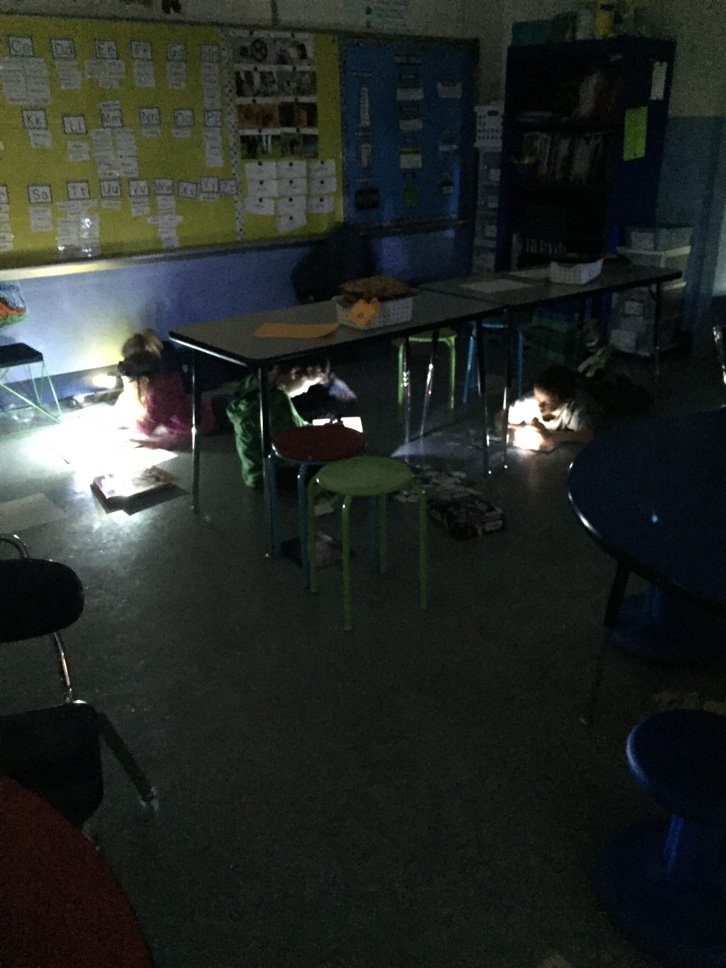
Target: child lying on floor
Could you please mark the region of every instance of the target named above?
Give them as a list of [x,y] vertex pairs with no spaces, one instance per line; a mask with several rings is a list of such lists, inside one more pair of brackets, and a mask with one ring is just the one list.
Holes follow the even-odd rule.
[[509,431],[513,444],[533,450],[550,450],[561,443],[585,444],[594,438],[595,426],[592,402],[580,387],[578,374],[563,365],[552,365],[538,375],[534,382],[533,392],[515,401],[509,409],[508,420]]

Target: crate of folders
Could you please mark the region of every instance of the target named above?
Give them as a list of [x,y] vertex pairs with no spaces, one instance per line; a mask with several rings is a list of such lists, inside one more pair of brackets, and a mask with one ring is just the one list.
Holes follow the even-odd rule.
[[[618,247],[618,253],[625,256],[632,264],[679,271],[682,278],[661,284],[661,310],[659,340],[660,348],[664,349],[673,343],[675,333],[681,324],[684,294],[687,283],[687,271],[691,248],[692,227],[667,225],[627,227],[626,231],[627,246]],[[654,353],[654,326],[656,310],[655,293],[651,287],[639,287],[613,296],[610,324],[610,344],[619,351],[646,357]]]

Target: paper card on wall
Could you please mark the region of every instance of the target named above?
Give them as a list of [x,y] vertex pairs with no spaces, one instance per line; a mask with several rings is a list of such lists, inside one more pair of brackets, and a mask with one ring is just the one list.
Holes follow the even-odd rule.
[[623,161],[636,160],[645,157],[646,151],[647,126],[648,120],[648,107],[631,108],[625,111],[623,142]]
[[288,196],[297,195],[307,195],[307,182],[304,176],[303,178],[284,178],[279,180],[279,194]]
[[321,178],[309,179],[308,185],[310,194],[323,195],[337,192],[337,179],[334,175]]
[[30,206],[30,221],[31,231],[36,232],[53,230],[52,210],[44,207]]
[[402,149],[399,153],[399,168],[404,170],[421,169],[423,165],[422,153],[420,149]]
[[308,176],[311,181],[317,178],[336,177],[335,159],[319,159],[308,161]]
[[154,66],[152,61],[140,60],[134,60],[133,67],[134,82],[137,87],[144,87],[155,88]]
[[331,214],[334,210],[334,196],[310,196],[307,201],[307,208],[308,214]]
[[306,178],[307,173],[305,161],[279,161],[277,164],[277,175],[281,180],[295,178]]
[[52,138],[50,130],[32,130],[28,132],[30,147],[37,149],[47,149],[52,147]]
[[245,200],[245,211],[250,214],[262,215],[267,216],[271,216],[275,214],[275,199],[272,197],[252,196],[248,196]]
[[288,196],[277,199],[277,213],[280,215],[291,215],[299,213],[305,213],[307,200],[305,195]]
[[67,151],[68,161],[77,162],[90,160],[90,144],[86,141],[69,140],[67,143]]
[[461,82],[440,82],[437,83],[437,89],[439,97],[443,99],[461,99],[462,95],[462,86]]
[[250,195],[254,195],[262,197],[275,197],[281,194],[277,180],[272,178],[265,178],[257,180],[248,180],[248,191]]
[[248,181],[254,182],[264,179],[277,179],[277,166],[275,161],[268,162],[249,162],[245,164],[245,176]]
[[285,234],[289,232],[294,231],[305,226],[307,221],[305,212],[281,216],[277,217],[277,226],[279,234]]
[[654,100],[663,101],[665,94],[665,89],[667,77],[668,63],[663,61],[654,61],[652,64],[651,83],[650,100]]

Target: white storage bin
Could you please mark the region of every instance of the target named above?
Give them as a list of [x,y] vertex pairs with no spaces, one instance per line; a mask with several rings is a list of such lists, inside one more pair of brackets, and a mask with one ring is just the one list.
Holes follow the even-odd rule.
[[685,272],[688,259],[691,249],[688,245],[666,250],[641,250],[619,246],[616,251],[630,260],[633,264],[680,271]]
[[662,251],[686,246],[690,246],[693,228],[689,226],[663,225],[659,226],[626,226],[626,242],[628,247],[637,250],[651,251],[655,250]]
[[603,258],[591,262],[571,264],[553,261],[550,264],[550,281],[554,283],[570,285],[585,284],[598,277],[602,271],[603,265]]
[[412,318],[415,295],[381,302],[380,312],[364,327],[359,327],[350,315],[350,311],[355,304],[348,303],[342,296],[334,297],[337,319],[340,324],[360,329],[375,329],[407,322]]

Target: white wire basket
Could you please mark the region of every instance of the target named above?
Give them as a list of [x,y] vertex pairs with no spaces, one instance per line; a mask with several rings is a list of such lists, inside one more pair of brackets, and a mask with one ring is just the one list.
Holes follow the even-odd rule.
[[581,285],[590,282],[601,274],[604,260],[602,258],[591,262],[573,263],[565,263],[553,261],[550,264],[550,282],[568,285]]
[[348,303],[342,296],[334,297],[336,308],[337,319],[340,324],[356,328],[375,329],[407,322],[412,318],[414,301],[415,296],[409,296],[396,299],[386,300],[380,303],[380,311],[365,327],[360,327],[350,315],[350,311],[355,304]]

